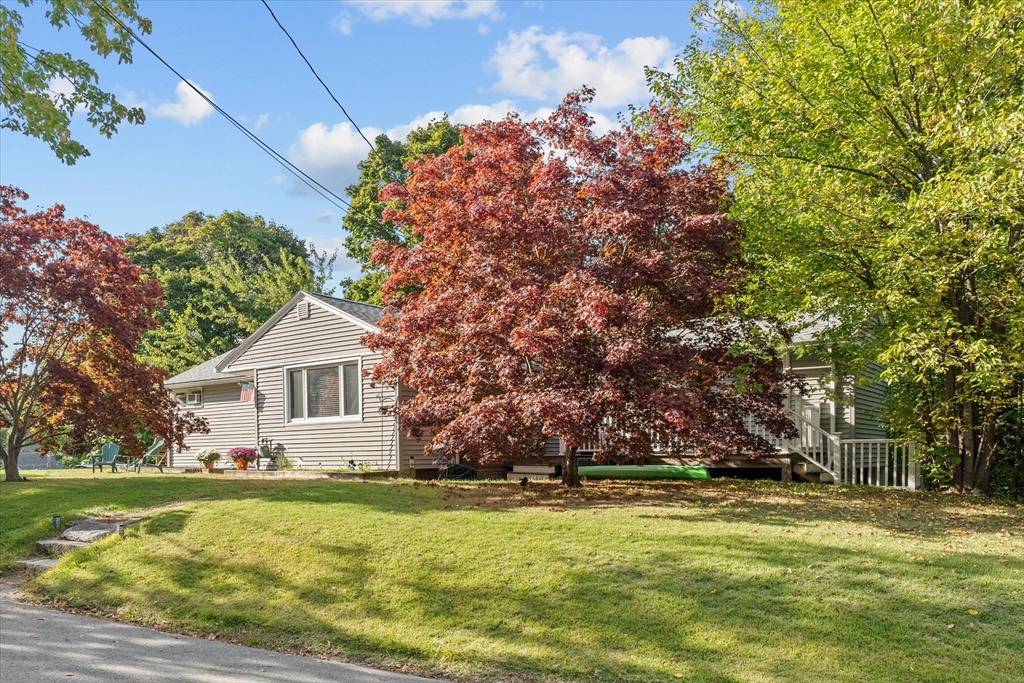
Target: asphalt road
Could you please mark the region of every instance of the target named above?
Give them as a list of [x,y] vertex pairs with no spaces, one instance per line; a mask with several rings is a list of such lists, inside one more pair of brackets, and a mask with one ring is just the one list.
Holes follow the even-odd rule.
[[375,670],[352,665],[272,652],[219,642],[168,634],[140,627],[2,600],[0,604],[0,683],[34,683],[60,681],[80,683],[265,683],[286,681],[290,683],[412,683],[429,679]]

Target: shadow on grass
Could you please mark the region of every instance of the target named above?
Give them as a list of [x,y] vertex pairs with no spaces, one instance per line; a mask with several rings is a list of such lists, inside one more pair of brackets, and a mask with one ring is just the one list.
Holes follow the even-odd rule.
[[[746,521],[745,513],[771,517],[767,500],[746,511],[701,509],[679,517],[640,512],[637,519],[694,523],[649,531],[646,545],[632,556],[583,532],[563,538],[572,556],[562,561],[507,538],[489,536],[494,528],[439,527],[437,542],[452,554],[410,554],[381,542],[315,536],[304,542],[304,555],[314,561],[287,571],[289,556],[271,553],[262,561],[175,535],[193,522],[186,511],[168,511],[155,515],[134,538],[80,554],[75,563],[39,580],[45,593],[123,611],[124,618],[163,625],[197,635],[213,633],[251,645],[306,652],[323,652],[393,664],[403,663],[495,678],[516,674],[524,680],[675,680],[734,682],[756,680],[819,681],[1011,681],[1024,665],[1024,604],[1013,594],[1009,567],[995,566],[992,555],[964,552],[931,566],[885,548],[843,548],[799,538],[700,535],[707,521]],[[404,503],[438,511],[466,496],[411,501],[405,489],[377,490],[375,503],[366,504],[359,483],[351,490],[304,491],[303,497],[286,488],[260,494],[275,502],[348,503],[390,513]],[[586,500],[583,509],[600,514],[605,504]],[[269,529],[283,523],[265,519]],[[761,524],[783,524],[781,517]],[[968,577],[962,568],[976,566]]]
[[180,532],[184,529],[189,519],[193,515],[193,510],[170,510],[156,515],[142,522],[140,531],[148,535],[155,535],[172,534]]
[[29,554],[35,542],[51,534],[49,516],[60,514],[69,521],[98,509],[131,511],[169,503],[203,500],[261,500],[272,503],[349,504],[403,516],[431,511],[460,510],[514,511],[529,508],[549,509],[553,512],[596,511],[686,506],[686,520],[750,521],[783,527],[812,526],[817,523],[848,522],[868,524],[877,529],[925,538],[943,534],[1000,532],[1006,529],[1024,532],[1024,508],[950,495],[864,488],[730,481],[656,483],[640,482],[604,482],[568,492],[554,484],[534,483],[524,495],[515,483],[492,482],[475,484],[427,483],[406,481],[358,482],[283,480],[240,480],[203,475],[127,475],[39,478],[27,483],[0,484],[5,513],[0,520],[0,570],[17,558]]

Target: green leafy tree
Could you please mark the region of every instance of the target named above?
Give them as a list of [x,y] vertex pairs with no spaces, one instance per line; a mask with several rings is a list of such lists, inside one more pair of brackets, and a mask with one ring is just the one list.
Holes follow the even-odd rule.
[[790,317],[811,314],[832,321],[831,350],[851,368],[875,359],[887,366],[883,377],[892,382],[891,425],[901,436],[920,440],[935,463],[948,468],[955,489],[989,491],[999,417],[1007,410],[1024,373],[1024,260],[1020,243],[1024,222],[1024,14],[1020,3],[995,0],[937,2],[808,0],[800,2],[753,2],[745,11],[732,4],[699,3],[693,15],[705,38],[693,41],[673,73],[649,73],[656,93],[693,111],[693,132],[708,154],[724,154],[735,166],[735,202],[731,215],[745,224],[747,254],[761,265],[747,294],[752,312]]
[[175,374],[233,348],[256,329],[299,290],[330,294],[325,288],[331,276],[335,257],[307,245],[284,226],[239,212],[226,212],[215,218],[194,211],[175,223],[127,238],[133,243],[128,252],[134,262],[150,269],[164,289],[167,304],[157,314],[161,325],[145,337],[142,354],[145,359]]
[[[141,124],[146,119],[142,108],[126,106],[98,86],[98,74],[89,63],[68,53],[57,53],[19,41],[24,20],[12,5],[32,6],[33,0],[0,3],[0,103],[3,109],[0,127],[42,139],[64,164],[73,165],[79,158],[90,155],[85,146],[71,137],[70,126],[76,108],[85,107],[85,119],[103,135],[110,139],[122,122]],[[57,31],[75,24],[92,50],[104,58],[116,55],[120,63],[132,63],[133,41],[128,31],[110,16],[142,34],[151,33],[151,21],[139,15],[137,0],[123,0],[105,5],[107,12],[90,0],[43,0],[50,8],[44,13],[47,20]]]
[[348,255],[360,263],[363,275],[359,280],[346,279],[341,282],[345,298],[381,304],[380,286],[387,280],[388,273],[370,258],[376,242],[382,240],[399,246],[410,246],[420,241],[409,229],[384,220],[382,216],[385,208],[390,205],[401,208],[401,203],[387,203],[378,198],[380,190],[392,182],[405,183],[408,177],[407,164],[428,155],[440,155],[462,142],[461,130],[444,118],[410,132],[404,142],[392,140],[383,133],[375,139],[375,151],[359,164],[360,176],[358,183],[347,188],[347,192],[351,199],[351,206],[343,220],[343,228],[348,234],[344,243]]

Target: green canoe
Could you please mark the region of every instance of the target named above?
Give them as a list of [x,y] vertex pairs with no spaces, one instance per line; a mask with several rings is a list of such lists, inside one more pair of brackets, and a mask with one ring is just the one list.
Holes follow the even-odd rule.
[[707,480],[711,477],[705,467],[698,467],[663,465],[631,466],[611,466],[583,466],[578,468],[580,477],[596,479],[664,479]]

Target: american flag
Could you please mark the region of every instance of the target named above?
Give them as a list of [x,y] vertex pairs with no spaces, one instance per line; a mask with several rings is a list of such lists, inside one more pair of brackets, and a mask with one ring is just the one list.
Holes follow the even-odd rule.
[[243,402],[254,402],[256,392],[254,383],[243,383],[239,385],[241,389],[240,396],[240,400]]

